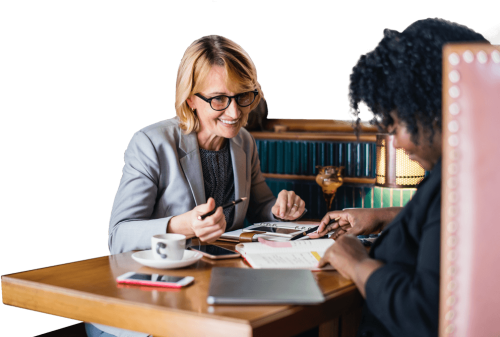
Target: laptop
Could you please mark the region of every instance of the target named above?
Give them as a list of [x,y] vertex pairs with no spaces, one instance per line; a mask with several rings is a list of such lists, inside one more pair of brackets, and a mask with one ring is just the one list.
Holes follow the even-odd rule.
[[256,305],[271,305],[286,304],[307,305],[318,304],[324,302],[324,297],[315,280],[310,270],[268,269],[250,269],[214,267],[212,271],[209,291],[207,299],[207,303],[211,305],[218,304],[237,305],[235,304]]

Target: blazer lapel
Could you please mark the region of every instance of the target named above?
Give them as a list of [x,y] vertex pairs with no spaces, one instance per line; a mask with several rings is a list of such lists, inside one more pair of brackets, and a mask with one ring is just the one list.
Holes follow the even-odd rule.
[[195,133],[191,133],[186,136],[181,130],[180,137],[179,148],[186,153],[186,156],[180,158],[180,163],[193,195],[196,205],[198,205],[206,203],[206,198],[204,188],[204,184],[201,161],[197,139]]
[[[234,174],[235,196],[236,200],[243,197],[248,197],[246,189],[247,182],[249,179],[247,176],[247,159],[246,154],[242,147],[242,140],[239,134],[230,140],[230,147],[231,157]],[[245,211],[247,207],[243,207],[250,201],[248,199],[244,202],[240,203],[235,206],[235,214],[234,219],[233,226],[239,223],[243,223],[245,216]]]

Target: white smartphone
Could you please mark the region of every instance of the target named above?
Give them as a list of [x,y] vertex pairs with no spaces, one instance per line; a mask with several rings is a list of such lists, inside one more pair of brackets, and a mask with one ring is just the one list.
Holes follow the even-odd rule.
[[236,258],[241,256],[240,253],[221,247],[213,245],[202,245],[198,246],[191,246],[190,249],[193,250],[197,251],[201,253],[205,256],[212,259],[219,259]]
[[194,281],[194,277],[190,276],[173,276],[157,274],[144,274],[132,272],[129,272],[117,277],[116,281],[119,283],[139,285],[152,286],[164,287],[175,288],[180,288],[188,285]]

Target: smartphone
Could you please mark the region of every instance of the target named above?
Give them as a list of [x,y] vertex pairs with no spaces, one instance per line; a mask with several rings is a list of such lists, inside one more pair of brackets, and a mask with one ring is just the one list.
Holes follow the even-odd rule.
[[166,287],[173,288],[180,288],[184,286],[188,285],[194,281],[194,277],[190,276],[173,276],[157,274],[144,274],[132,272],[129,272],[117,277],[116,281],[119,283],[140,285],[151,286]]
[[239,253],[228,249],[213,245],[201,245],[199,246],[191,246],[190,249],[197,251],[201,253],[205,256],[212,259],[219,259],[236,258],[241,256]]
[[291,228],[267,227],[268,226],[258,226],[256,227],[250,227],[243,229],[243,232],[256,232],[267,233],[278,236],[289,237],[293,237],[297,235],[302,233],[304,231]]

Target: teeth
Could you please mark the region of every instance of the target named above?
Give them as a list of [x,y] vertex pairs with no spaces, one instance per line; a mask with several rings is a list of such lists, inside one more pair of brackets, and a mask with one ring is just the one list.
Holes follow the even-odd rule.
[[218,120],[226,124],[231,124],[229,125],[235,124],[239,121],[238,120],[230,121],[219,119]]

